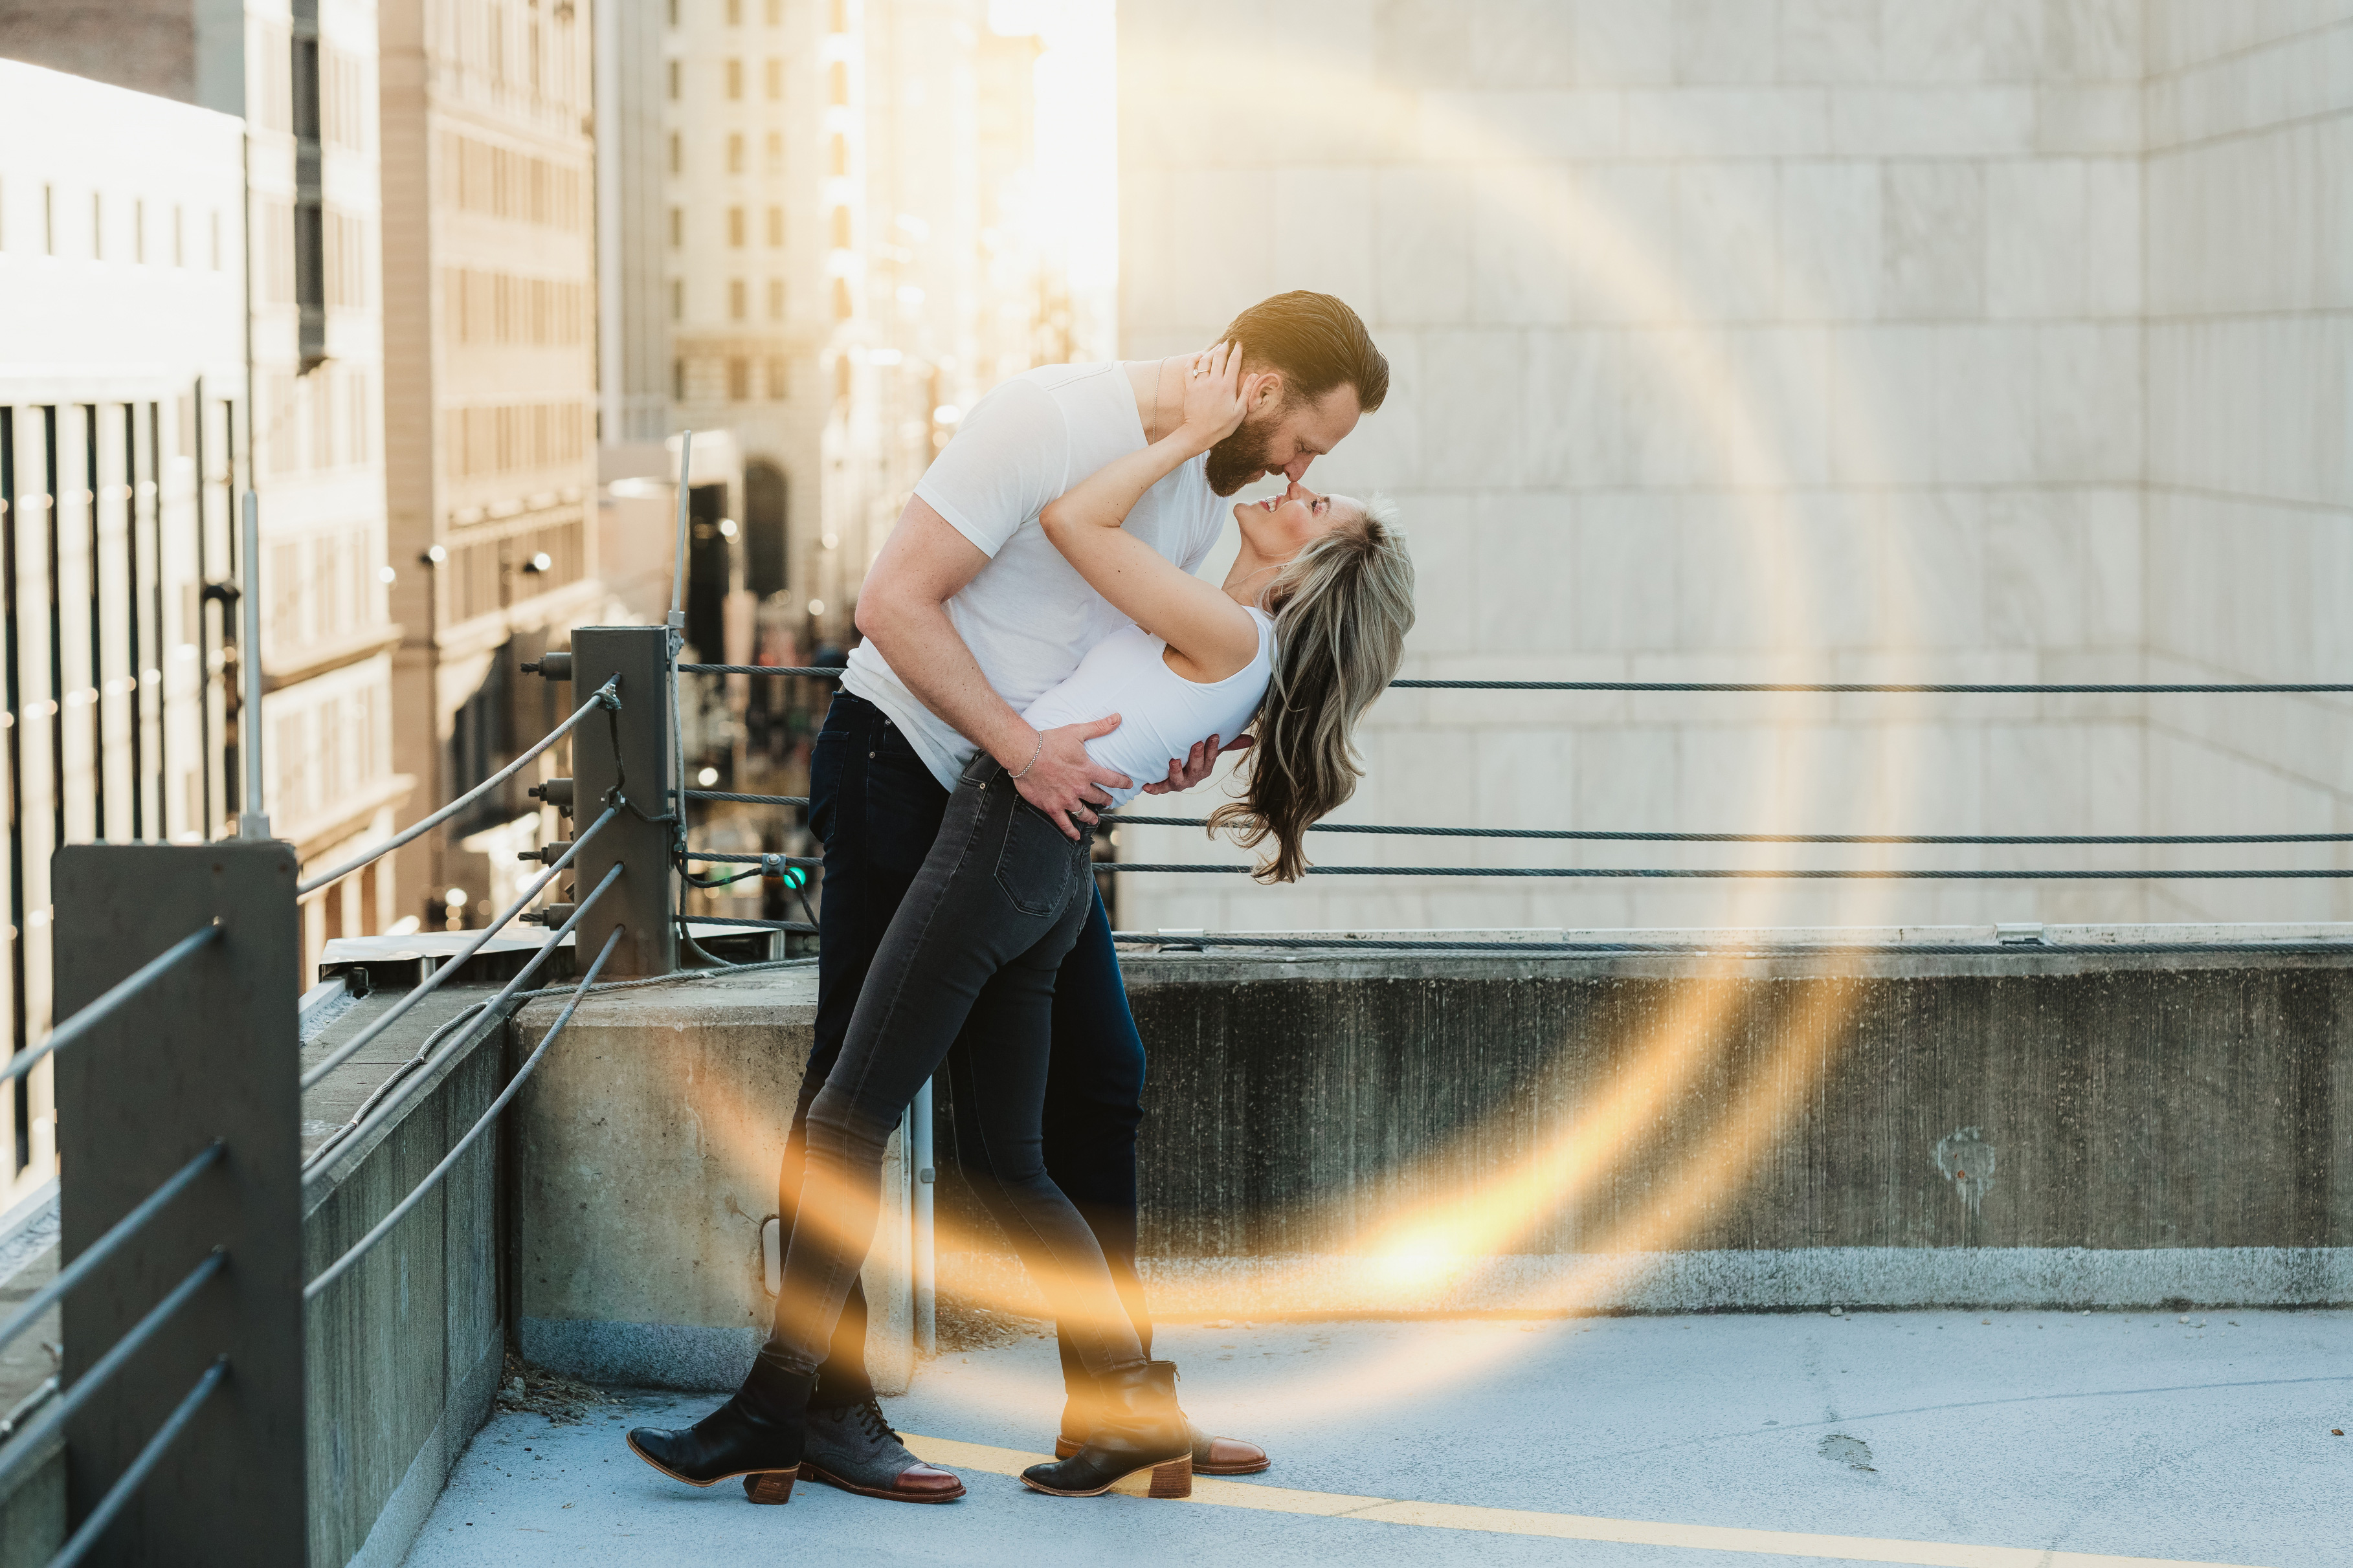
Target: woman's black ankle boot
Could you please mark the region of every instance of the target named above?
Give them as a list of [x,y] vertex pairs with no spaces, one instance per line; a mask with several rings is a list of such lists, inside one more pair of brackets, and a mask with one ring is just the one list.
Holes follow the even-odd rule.
[[1147,1495],[1156,1498],[1187,1498],[1191,1491],[1192,1441],[1187,1422],[1176,1401],[1173,1363],[1150,1362],[1103,1374],[1098,1381],[1100,1415],[1089,1438],[1071,1458],[1026,1468],[1020,1479],[1031,1489],[1059,1496],[1082,1497],[1101,1495],[1124,1478],[1148,1469],[1152,1473]]
[[803,1454],[805,1412],[816,1382],[815,1373],[794,1373],[774,1364],[763,1354],[731,1401],[690,1428],[676,1431],[647,1427],[629,1430],[626,1439],[632,1452],[670,1478],[702,1488],[741,1475],[749,1500],[764,1504],[787,1503]]

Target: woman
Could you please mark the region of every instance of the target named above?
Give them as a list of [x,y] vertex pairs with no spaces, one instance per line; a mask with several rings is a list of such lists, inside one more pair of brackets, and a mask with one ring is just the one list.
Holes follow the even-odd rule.
[[[1152,1470],[1152,1496],[1189,1495],[1192,1446],[1168,1363],[1148,1362],[1091,1229],[1042,1168],[1040,1136],[1055,973],[1091,910],[1090,831],[1074,841],[1013,788],[1020,775],[982,752],[966,767],[925,865],[898,910],[866,978],[842,1052],[808,1113],[807,1189],[786,1259],[774,1331],[739,1394],[692,1429],[628,1433],[631,1448],[667,1475],[702,1486],[739,1474],[754,1502],[786,1502],[802,1451],[802,1419],[818,1363],[874,1231],[883,1145],[906,1106],[961,1032],[975,1042],[976,1126],[997,1179],[992,1206],[1102,1389],[1103,1416],[1074,1456],[1025,1471],[1024,1484],[1060,1496],[1097,1496],[1128,1475]],[[1236,734],[1257,716],[1247,798],[1218,808],[1210,821],[1251,847],[1274,840],[1260,879],[1288,882],[1304,872],[1303,831],[1350,796],[1358,775],[1349,732],[1394,673],[1411,619],[1412,570],[1386,505],[1305,494],[1235,508],[1241,550],[1219,588],[1174,566],[1120,526],[1146,489],[1236,429],[1261,378],[1241,376],[1242,352],[1228,344],[1200,357],[1176,431],[1110,465],[1044,509],[1040,525],[1087,583],[1135,623],[1090,649],[1077,669],[1023,715],[1039,731],[1116,712],[1121,727],[1088,744],[1099,763],[1145,779],[1204,733]]]

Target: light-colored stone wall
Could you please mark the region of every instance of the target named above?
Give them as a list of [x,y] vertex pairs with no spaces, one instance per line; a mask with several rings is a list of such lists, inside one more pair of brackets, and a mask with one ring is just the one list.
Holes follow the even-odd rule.
[[[2353,619],[2345,602],[2353,579],[2353,5],[2338,1],[2212,5],[2161,0],[2150,5],[2147,129],[2149,448],[2147,495],[2150,667],[2170,679],[2340,681],[2353,666]],[[2353,832],[2353,718],[2342,699],[2278,698],[2153,709],[2149,735],[2153,795],[2163,814],[2180,820],[2223,811],[2306,832]],[[2229,896],[2291,918],[2353,916],[2353,891],[2342,884],[2309,883]],[[2218,908],[2222,893],[2169,889],[2158,907]],[[2302,864],[2353,866],[2340,846],[2302,851]]]
[[[2345,425],[2321,412],[2333,352],[2316,273],[2343,291],[2353,271],[2318,251],[2336,126],[2316,97],[2265,140],[2196,119],[2225,102],[2295,102],[2286,78],[2327,81],[2327,5],[2224,7],[2276,16],[2266,32],[2137,0],[1586,0],[1474,5],[1279,0],[1274,5],[1121,7],[1123,354],[1144,358],[1199,345],[1247,303],[1286,288],[1329,289],[1363,312],[1396,373],[1390,400],[1310,480],[1398,497],[1421,574],[1409,676],[1523,679],[2127,681],[2186,658],[2279,679],[2327,679],[2327,649],[2264,607],[2293,594],[2320,605],[2348,574],[2320,555],[2321,500]],[[2245,786],[2288,765],[2274,741],[2228,743],[2198,726],[2280,727],[2277,700],[1396,694],[1365,729],[1368,778],[1341,821],[1649,831],[2000,834],[2321,830],[2335,825],[2317,755],[2302,788]],[[1270,894],[1231,879],[1127,877],[1119,923],[1132,927],[1559,926],[2296,916],[2336,906],[2322,884],[1324,880]],[[1533,846],[1322,837],[1323,859],[1358,864],[2000,868],[2330,863],[2319,850]],[[2264,495],[2297,509],[2263,551],[2192,514],[2191,492]],[[1126,828],[1122,859],[1235,859],[1185,830]],[[2275,36],[2280,76],[2226,85],[2263,58],[2236,50]],[[2239,276],[2251,224],[2288,252]],[[2247,319],[2221,329],[2168,319],[2237,310]],[[2209,235],[2203,251],[2168,239],[2168,223]],[[2235,396],[2278,370],[2267,405]],[[2189,139],[2229,141],[2201,163]]]

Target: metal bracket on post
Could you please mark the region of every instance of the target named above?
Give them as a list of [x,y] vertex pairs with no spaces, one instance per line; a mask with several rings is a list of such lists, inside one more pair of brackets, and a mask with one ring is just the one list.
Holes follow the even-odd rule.
[[67,1017],[172,944],[220,916],[221,936],[129,998],[56,1058],[63,1260],[70,1263],[216,1138],[226,1153],[63,1301],[64,1383],[69,1389],[216,1247],[227,1255],[223,1267],[67,1423],[67,1514],[79,1526],[218,1357],[228,1373],[98,1542],[91,1562],[184,1563],[192,1568],[305,1568],[309,1561],[298,1026],[300,941],[295,849],[287,843],[226,841],[203,846],[79,845],[56,851],[53,879],[76,896],[57,900],[54,1008]]
[[617,858],[628,868],[619,883],[595,905],[575,933],[576,953],[596,953],[617,923],[628,929],[605,972],[614,978],[668,974],[678,968],[670,867],[675,825],[665,819],[673,809],[669,747],[670,684],[668,669],[668,628],[659,626],[576,627],[573,635],[574,690],[591,693],[617,673],[620,709],[608,716],[592,715],[571,737],[575,813],[598,814],[617,789],[636,809],[626,809],[602,830],[576,864],[583,887],[595,880]]

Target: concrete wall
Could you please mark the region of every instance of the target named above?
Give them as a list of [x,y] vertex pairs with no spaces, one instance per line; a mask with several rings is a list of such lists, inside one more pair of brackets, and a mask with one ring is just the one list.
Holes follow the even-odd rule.
[[[451,1467],[491,1407],[504,1349],[500,1300],[500,1139],[486,1135],[376,1248],[313,1302],[306,1313],[311,1561],[322,1568],[352,1563],[390,1568],[403,1561]],[[323,1184],[306,1194],[304,1275],[314,1277],[363,1236],[448,1153],[504,1086],[507,1029],[493,1017],[470,1028],[455,1044],[434,1082],[391,1127],[337,1156]],[[451,987],[429,999],[307,1098],[306,1146],[349,1114],[391,1064],[407,1058],[431,1029],[484,994]],[[381,992],[340,1018],[318,1048],[351,1037],[397,998]]]
[[[1285,288],[1330,289],[1364,313],[1396,372],[1389,404],[1314,472],[1318,485],[1398,496],[1422,575],[1409,674],[1503,679],[2126,680],[2193,661],[2205,678],[2327,679],[2334,645],[2322,608],[2353,584],[2353,564],[2327,539],[2347,500],[2328,432],[2342,428],[2337,321],[2348,271],[2333,216],[2345,4],[2225,6],[2119,0],[1282,0],[1121,10],[1123,353],[1144,358],[1198,346],[1247,302]],[[2342,826],[2342,705],[2193,700],[1606,698],[1398,694],[1374,710],[1356,821],[1702,831],[2091,833],[2331,830]],[[1234,930],[2328,917],[2343,896],[2323,885],[1323,882],[1269,895],[1230,879],[1126,878],[1122,924]],[[1335,862],[1695,866],[1868,864],[1841,851],[1406,846],[1324,841]],[[1876,863],[1963,868],[2180,863],[2035,848],[1889,853]],[[1174,829],[1128,829],[1123,858],[1231,858]],[[2195,864],[2327,864],[2325,848],[2295,860],[2218,849]]]
[[[1905,955],[1840,960],[1746,958],[1612,958],[1142,956],[1128,963],[1129,987],[1152,1059],[1142,1158],[1144,1244],[1156,1310],[1175,1317],[1715,1309],[1851,1305],[2337,1302],[2353,1297],[2353,969],[2341,959]],[[969,1204],[951,1203],[942,1223],[942,1289],[1036,1303],[1024,1279],[968,1227]]]
[[[777,1214],[776,1180],[785,1135],[809,1050],[817,983],[813,969],[597,995],[588,999],[515,1107],[521,1180],[518,1194],[519,1310],[523,1352],[533,1363],[597,1382],[694,1389],[733,1387],[744,1374],[773,1316],[764,1264],[763,1225]],[[903,1390],[913,1369],[906,1176],[896,1136],[885,1156],[884,1219],[867,1268],[870,1369],[879,1389]],[[520,1021],[523,1039],[533,1042],[551,1009],[539,1004]]]

